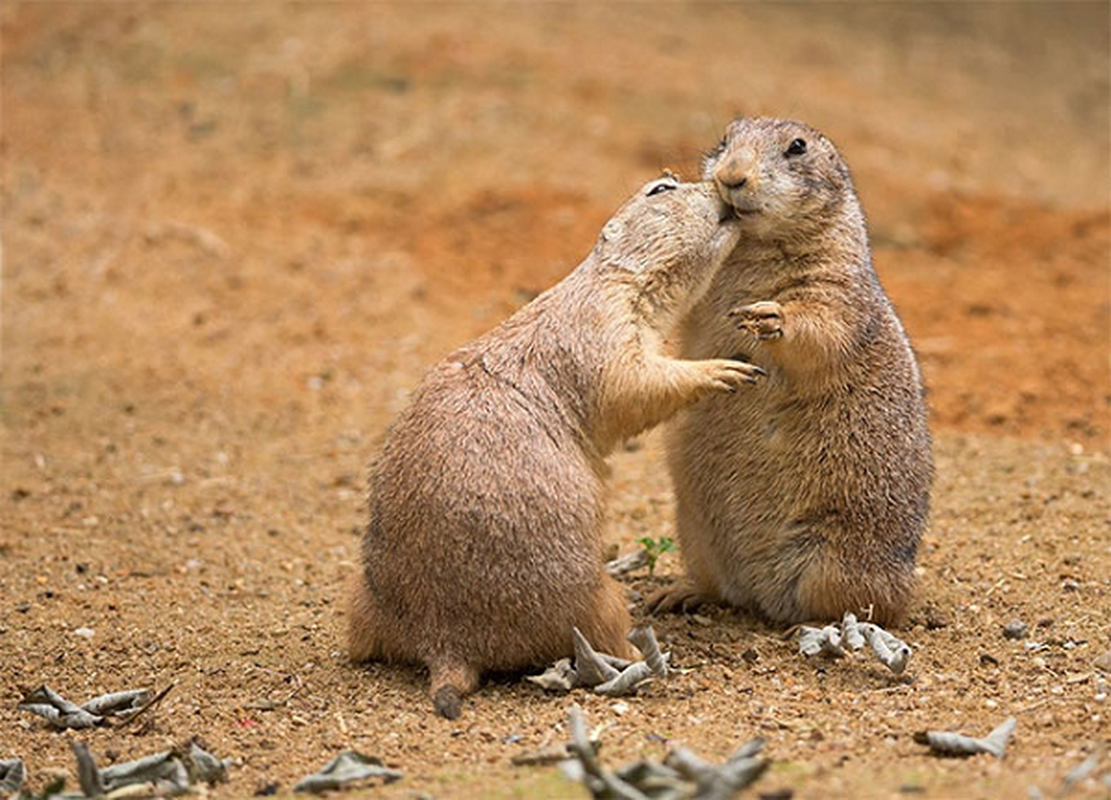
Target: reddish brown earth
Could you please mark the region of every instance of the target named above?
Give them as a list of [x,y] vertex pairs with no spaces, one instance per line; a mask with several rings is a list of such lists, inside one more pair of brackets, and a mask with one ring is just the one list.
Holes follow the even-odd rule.
[[[1070,768],[1111,741],[1095,658],[1111,648],[1109,277],[1108,11],[1105,5],[637,6],[3,4],[2,23],[3,297],[3,493],[0,497],[0,758],[22,755],[35,788],[54,770],[73,771],[66,739],[14,710],[22,689],[46,682],[75,700],[130,686],[176,687],[147,724],[80,735],[104,761],[135,757],[195,735],[237,763],[219,797],[241,797],[275,780],[284,790],[347,746],[378,755],[407,774],[389,796],[578,796],[552,769],[513,769],[510,756],[565,737],[566,708],[577,702],[604,731],[604,758],[612,763],[666,752],[653,733],[716,759],[757,733],[777,763],[751,793],[793,788],[798,797],[1023,796],[1031,784],[1053,794]],[[735,113],[797,116],[828,132],[852,163],[873,234],[875,263],[917,346],[930,387],[939,464],[934,518],[921,555],[921,594],[903,634],[916,650],[905,682],[862,662],[806,663],[763,622],[723,609],[653,621],[683,672],[619,706],[593,696],[550,697],[512,677],[488,683],[454,723],[432,717],[417,669],[350,666],[343,657],[343,585],[355,569],[365,467],[384,429],[428,366],[452,347],[487,329],[573,267],[626,194],[667,165],[689,174]],[[610,540],[629,550],[637,537],[671,532],[671,495],[657,438],[615,456]],[[910,738],[925,727],[984,733],[1010,713],[1020,721],[1007,759],[935,760]],[[1003,623],[1025,619],[1040,650],[1001,638]],[[1111,758],[1073,792],[1101,796]],[[664,557],[663,576],[679,572],[678,558]]]

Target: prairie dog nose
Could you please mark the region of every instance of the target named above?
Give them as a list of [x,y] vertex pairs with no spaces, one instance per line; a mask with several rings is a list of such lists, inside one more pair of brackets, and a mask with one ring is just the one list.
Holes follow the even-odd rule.
[[712,178],[720,194],[725,200],[730,201],[733,194],[747,187],[750,191],[755,188],[749,161],[735,156],[722,161],[713,171]]

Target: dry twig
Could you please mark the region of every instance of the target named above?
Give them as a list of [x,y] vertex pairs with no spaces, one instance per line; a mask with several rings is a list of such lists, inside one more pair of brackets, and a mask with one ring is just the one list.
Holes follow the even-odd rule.
[[387,784],[403,778],[402,772],[386,767],[380,759],[362,754],[355,751],[348,750],[343,752],[331,761],[321,770],[301,780],[294,788],[294,792],[303,792],[320,793],[341,788],[349,784],[366,780],[381,778]]
[[17,758],[8,760],[0,760],[0,796],[9,793],[14,794],[20,790],[25,780],[25,768],[22,760]]
[[994,729],[986,737],[976,738],[957,733],[929,731],[915,734],[914,738],[917,743],[928,745],[933,752],[945,755],[967,756],[986,752],[997,758],[1003,758],[1007,745],[1018,723],[1014,717],[1010,717]]
[[644,660],[633,662],[612,655],[596,652],[577,627],[572,629],[575,656],[573,661],[562,658],[540,675],[525,678],[549,691],[568,692],[578,686],[591,687],[598,694],[615,697],[631,694],[645,681],[651,678],[661,678],[667,675],[669,655],[661,652],[652,628],[645,627],[632,630],[627,638],[644,654]]
[[69,701],[44,684],[26,695],[16,708],[41,716],[53,727],[60,730],[67,729],[81,730],[111,723],[109,717],[117,717],[121,725],[131,721],[161,700],[172,689],[172,685],[155,696],[149,689],[132,690],[107,694],[94,698],[79,706]]

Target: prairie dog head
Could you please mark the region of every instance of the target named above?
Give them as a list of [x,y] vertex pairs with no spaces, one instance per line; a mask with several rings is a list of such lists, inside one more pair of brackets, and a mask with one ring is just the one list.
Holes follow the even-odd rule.
[[684,183],[667,171],[664,176],[648,183],[630,198],[604,226],[595,248],[595,254],[604,269],[623,282],[633,284],[652,305],[672,318],[682,315],[701,298],[718,268],[738,242],[740,227],[731,207],[722,199],[712,182]]
[[838,217],[846,199],[854,196],[850,173],[844,161],[832,143],[818,131],[802,123],[770,118],[742,118],[730,123],[720,144],[704,158],[703,176],[713,182],[722,198],[731,205],[742,222],[745,235],[757,238],[788,238],[814,232]]

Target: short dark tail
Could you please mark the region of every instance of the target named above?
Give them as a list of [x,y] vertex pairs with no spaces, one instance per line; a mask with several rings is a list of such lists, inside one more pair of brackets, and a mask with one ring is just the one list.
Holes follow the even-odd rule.
[[461,662],[446,659],[433,661],[430,665],[431,684],[430,691],[437,714],[448,719],[456,719],[461,715],[462,698],[476,689],[478,684],[478,671],[469,665]]
[[433,700],[436,712],[444,718],[453,720],[458,718],[461,713],[461,705],[462,699],[459,690],[452,686],[446,686],[439,689],[434,695]]

